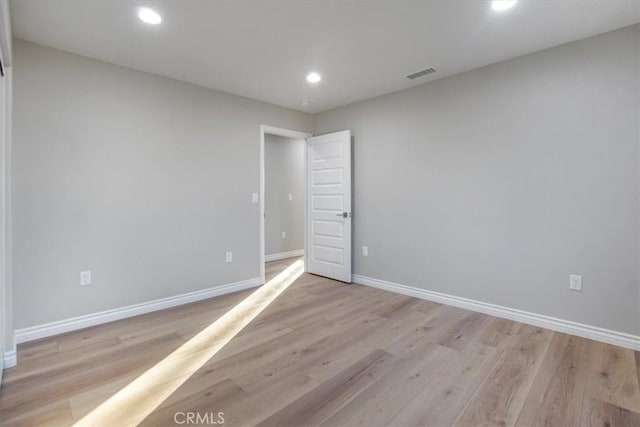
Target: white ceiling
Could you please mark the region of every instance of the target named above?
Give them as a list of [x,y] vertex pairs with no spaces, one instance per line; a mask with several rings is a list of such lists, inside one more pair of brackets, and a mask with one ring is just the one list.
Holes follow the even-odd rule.
[[[510,11],[499,13],[493,11],[488,0],[145,0],[14,0],[11,4],[15,37],[102,60],[303,111],[318,112],[379,95],[403,89],[464,71],[640,22],[640,0],[522,0]],[[161,14],[164,21],[158,26],[143,24],[136,16],[136,6],[150,6]],[[414,81],[406,80],[405,75],[433,66],[439,71],[434,75]],[[322,74],[323,81],[314,87],[305,81],[306,74],[313,70]],[[310,100],[311,106],[302,108],[301,100]]]

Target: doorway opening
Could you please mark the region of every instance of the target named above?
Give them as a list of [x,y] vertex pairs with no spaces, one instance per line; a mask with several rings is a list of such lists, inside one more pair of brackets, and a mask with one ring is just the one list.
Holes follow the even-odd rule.
[[352,227],[351,196],[352,192],[351,131],[347,130],[316,136],[310,134],[262,125],[260,129],[260,266],[262,283],[266,282],[266,263],[303,256],[305,272],[348,283],[352,282]]
[[261,277],[263,284],[269,279],[269,275],[277,274],[281,263],[305,257],[306,235],[306,140],[311,134],[261,125],[261,176],[260,201],[261,221],[260,230],[261,238],[260,247]]

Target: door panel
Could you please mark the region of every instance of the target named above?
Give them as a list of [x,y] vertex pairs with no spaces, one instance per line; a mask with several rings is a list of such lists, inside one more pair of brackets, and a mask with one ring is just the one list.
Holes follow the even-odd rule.
[[307,237],[308,246],[307,254],[308,272],[346,282],[351,283],[351,131],[343,131],[335,133],[308,138],[307,159]]

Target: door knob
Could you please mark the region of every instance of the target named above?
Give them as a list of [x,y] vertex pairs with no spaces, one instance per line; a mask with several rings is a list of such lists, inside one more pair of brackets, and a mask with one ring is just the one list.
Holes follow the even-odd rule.
[[350,212],[341,212],[343,213],[336,214],[336,216],[341,217],[348,218],[352,217],[352,213]]

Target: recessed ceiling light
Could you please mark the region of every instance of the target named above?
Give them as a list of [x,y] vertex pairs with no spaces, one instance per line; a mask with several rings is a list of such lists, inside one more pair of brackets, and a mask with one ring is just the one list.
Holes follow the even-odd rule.
[[306,107],[310,106],[310,102],[306,100],[302,100],[304,101],[301,101],[301,106]]
[[158,13],[151,9],[146,7],[142,7],[138,9],[138,15],[139,19],[146,23],[154,25],[160,24],[162,21],[162,17]]
[[312,83],[316,83],[320,82],[322,78],[321,75],[316,72],[312,72],[308,74],[306,78],[308,82]]
[[495,0],[492,2],[492,6],[493,10],[498,11],[503,11],[512,8],[517,2],[517,0]]

